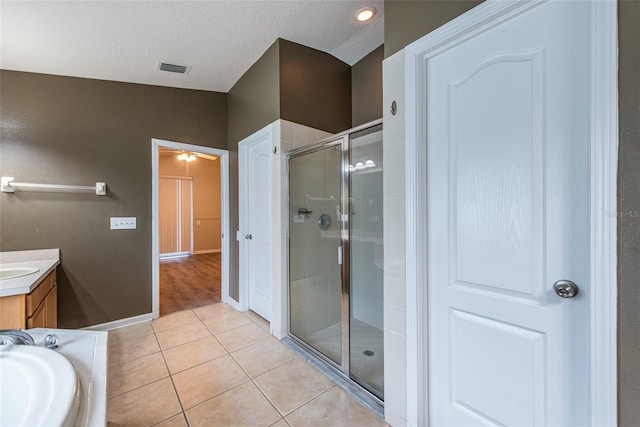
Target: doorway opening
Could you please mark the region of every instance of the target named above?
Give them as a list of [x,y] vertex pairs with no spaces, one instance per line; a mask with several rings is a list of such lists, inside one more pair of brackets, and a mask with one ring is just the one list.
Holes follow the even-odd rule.
[[228,242],[229,230],[228,151],[206,147],[152,139],[152,215],[153,219],[152,234],[152,299],[153,319],[177,311],[199,307],[228,299],[228,275],[229,253]]
[[160,315],[212,304],[221,300],[221,236],[220,157],[199,153],[160,147],[159,152],[159,232],[160,284]]

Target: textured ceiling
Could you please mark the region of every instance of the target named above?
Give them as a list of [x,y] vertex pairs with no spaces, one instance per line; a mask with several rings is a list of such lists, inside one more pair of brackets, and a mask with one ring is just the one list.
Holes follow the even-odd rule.
[[[384,42],[383,0],[323,0],[217,1],[16,1],[0,0],[0,68],[4,69],[214,91],[227,92],[243,74],[264,52],[279,37],[327,52],[351,65]],[[374,6],[378,11],[375,21],[365,24],[356,22],[354,12],[363,6]],[[189,65],[191,70],[185,75],[157,71],[158,61]]]

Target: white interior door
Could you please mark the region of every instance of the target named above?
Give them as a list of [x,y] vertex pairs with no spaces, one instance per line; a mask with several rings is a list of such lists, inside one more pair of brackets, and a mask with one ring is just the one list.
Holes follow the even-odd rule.
[[[426,70],[427,125],[428,341],[429,415],[431,425],[558,425],[588,425],[588,384],[589,216],[589,2],[544,1],[429,59]],[[580,292],[573,298],[560,298],[554,291],[554,282],[565,279],[577,283]]]
[[248,302],[248,308],[270,321],[272,308],[272,224],[273,218],[272,195],[272,171],[273,165],[271,147],[272,142],[269,134],[267,138],[259,137],[255,139],[250,137],[241,142],[239,162],[240,173],[243,178],[240,183],[240,196],[243,201],[240,214],[243,223],[241,244],[244,248],[240,262],[241,274],[245,279],[249,289]]

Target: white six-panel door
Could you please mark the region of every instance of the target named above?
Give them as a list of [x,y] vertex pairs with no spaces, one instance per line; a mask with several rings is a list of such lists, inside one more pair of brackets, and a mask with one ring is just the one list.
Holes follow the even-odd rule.
[[[589,10],[587,1],[547,1],[509,18],[429,60],[426,66],[427,192],[428,337],[429,419],[431,425],[510,425],[588,425],[588,391],[589,211]],[[579,286],[579,295],[570,299],[559,298],[554,291],[555,281],[571,280]]]

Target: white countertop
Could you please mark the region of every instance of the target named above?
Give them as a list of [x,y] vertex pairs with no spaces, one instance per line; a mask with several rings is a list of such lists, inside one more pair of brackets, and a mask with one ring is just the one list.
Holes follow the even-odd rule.
[[38,268],[37,272],[23,276],[6,279],[0,279],[0,297],[31,293],[39,283],[60,264],[59,249],[44,249],[42,250],[12,251],[6,252],[0,252],[0,268]]
[[38,328],[26,330],[34,339],[37,346],[43,346],[42,341],[46,335],[52,333],[57,335],[59,347],[56,351],[65,356],[73,365],[80,379],[82,400],[74,426],[81,427],[91,427],[98,426],[102,427],[106,425],[107,348],[107,342],[108,336],[107,332],[79,330],[49,329]]

